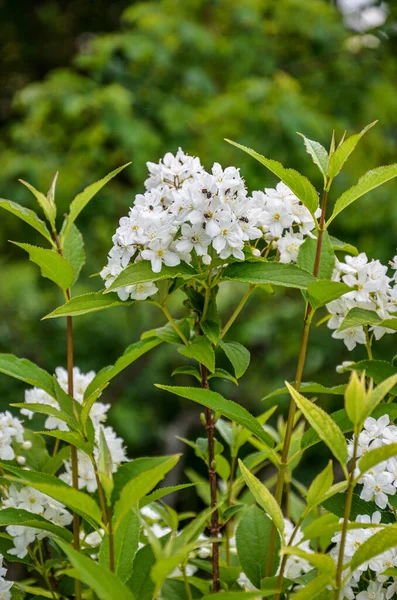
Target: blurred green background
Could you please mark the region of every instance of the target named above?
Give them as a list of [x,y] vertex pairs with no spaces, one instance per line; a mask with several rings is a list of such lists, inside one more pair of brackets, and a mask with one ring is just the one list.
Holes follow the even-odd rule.
[[[271,186],[277,181],[260,165],[222,140],[230,137],[307,174],[320,190],[322,179],[304,150],[298,130],[328,146],[331,132],[356,131],[377,118],[380,123],[367,135],[335,184],[333,198],[371,167],[397,161],[397,8],[391,2],[387,13],[373,1],[344,0],[339,4],[324,0],[159,0],[155,2],[107,1],[1,0],[0,151],[0,195],[35,209],[35,199],[17,180],[21,177],[46,192],[56,171],[60,172],[57,195],[60,215],[77,192],[127,160],[133,163],[92,201],[78,222],[86,242],[87,262],[74,294],[101,288],[101,280],[88,277],[104,266],[113,231],[144,184],[147,160],[156,162],[168,151],[175,152],[179,146],[200,158],[208,169],[214,161],[239,166],[250,190]],[[4,211],[0,215],[0,351],[27,357],[49,370],[65,363],[65,324],[60,320],[40,321],[41,317],[63,302],[51,283],[39,278],[38,270],[8,239],[42,244],[32,230]],[[115,380],[103,399],[112,402],[111,423],[127,442],[131,455],[174,451],[178,446],[174,435],[199,435],[197,408],[154,389],[153,382],[170,382],[170,372],[183,361],[176,351],[163,347],[141,359]],[[271,297],[259,291],[250,300],[239,323],[232,328],[228,337],[246,344],[252,353],[251,366],[237,389],[230,383],[215,384],[227,397],[237,399],[256,414],[269,406],[259,400],[286,379],[293,380],[300,339],[303,301],[294,290]],[[131,309],[121,308],[75,319],[76,364],[83,370],[99,369],[115,360],[144,330],[164,323],[161,313],[137,303]],[[372,257],[387,261],[397,252],[397,183],[387,184],[347,210],[335,226],[333,235],[357,245]],[[329,385],[343,381],[334,368],[341,360],[364,358],[363,346],[351,353],[323,327],[313,329],[304,378]],[[22,400],[23,385],[0,376],[1,407]],[[395,336],[387,336],[375,346],[376,358],[395,355]],[[221,292],[221,309],[227,317],[239,299],[227,287]],[[367,6],[364,10],[352,11],[359,4]],[[171,309],[178,316],[177,300]]]

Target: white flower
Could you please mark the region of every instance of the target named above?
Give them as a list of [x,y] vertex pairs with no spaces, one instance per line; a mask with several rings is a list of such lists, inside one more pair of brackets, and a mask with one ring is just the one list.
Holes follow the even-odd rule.
[[276,244],[278,249],[280,253],[280,262],[285,263],[296,262],[298,257],[300,246],[304,243],[303,235],[299,233],[294,233],[291,229],[285,233],[283,237],[278,240]]
[[10,591],[14,583],[13,581],[8,581],[4,579],[4,578],[7,573],[7,569],[3,568],[3,556],[4,555],[0,554],[0,600],[11,600],[11,593]]
[[362,479],[363,483],[363,488],[360,495],[361,498],[367,501],[374,500],[377,505],[382,509],[386,508],[388,501],[388,495],[394,495],[396,492],[396,488],[392,485],[394,478],[394,476],[387,472],[382,471],[382,472],[372,474],[368,473],[364,475]]
[[357,327],[341,330],[343,331],[334,331],[332,335],[333,338],[343,340],[345,344],[349,350],[353,350],[357,344],[366,344],[366,339],[365,332],[361,326]]
[[375,581],[371,581],[368,586],[366,591],[359,592],[356,596],[356,600],[385,600],[385,591],[383,588],[383,584]]
[[179,256],[169,248],[173,238],[169,237],[165,239],[157,238],[149,243],[149,249],[142,251],[141,255],[143,259],[150,260],[153,272],[157,273],[161,272],[162,264],[164,264],[169,267],[177,266],[180,262]]

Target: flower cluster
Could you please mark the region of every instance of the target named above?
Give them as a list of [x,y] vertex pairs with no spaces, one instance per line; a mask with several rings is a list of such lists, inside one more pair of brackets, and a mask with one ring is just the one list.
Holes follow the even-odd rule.
[[[362,326],[337,331],[343,320],[351,309],[360,308],[376,312],[382,320],[395,316],[397,309],[397,256],[389,263],[394,272],[392,279],[387,275],[388,267],[381,264],[379,260],[369,261],[365,253],[361,253],[357,257],[346,256],[344,262],[337,261],[333,279],[347,284],[352,290],[327,305],[328,312],[332,315],[328,322],[328,328],[335,330],[331,336],[338,339],[342,339],[349,350],[354,349],[357,344],[366,344],[366,336]],[[370,330],[376,339],[380,339],[385,333],[394,333],[394,330],[378,326],[371,326]]]
[[[397,458],[391,458],[386,461],[379,463],[369,471],[365,472],[359,480],[359,483],[363,485],[360,497],[364,500],[369,501],[374,500],[377,506],[382,509],[386,508],[389,496],[395,495],[397,486]],[[370,450],[380,447],[384,445],[397,442],[397,426],[390,424],[389,416],[385,414],[377,420],[371,417],[367,418],[364,424],[364,428],[360,433],[358,437],[357,456],[361,457]],[[349,441],[349,454],[352,456],[354,440]],[[357,474],[360,475],[360,462],[358,459]]]
[[9,581],[5,579],[7,573],[7,569],[3,567],[3,556],[4,555],[0,554],[0,600],[11,600],[11,589],[14,583],[13,581]]
[[7,411],[0,414],[0,460],[12,460],[16,458],[20,464],[24,464],[25,460],[23,456],[16,456],[14,448],[14,444],[20,444],[23,449],[27,450],[31,448],[31,442],[24,439],[24,430],[21,422]]
[[[214,164],[210,173],[205,171],[198,158],[189,156],[179,149],[175,156],[169,153],[158,163],[148,163],[149,176],[145,183],[146,191],[136,196],[134,204],[127,216],[120,219],[120,224],[113,237],[113,246],[109,253],[108,263],[101,272],[107,288],[129,263],[143,260],[150,261],[153,273],[159,273],[163,266],[177,266],[182,261],[191,264],[209,266],[215,258],[221,261],[245,259],[244,250],[259,257],[264,249],[257,245],[263,238],[265,248],[271,243],[273,248],[279,252],[279,261],[287,263],[297,260],[300,247],[315,225],[311,214],[286,185],[279,183],[274,190],[255,191],[249,196],[245,183],[236,167],[223,168],[218,163]],[[143,300],[157,293],[157,287],[153,282],[125,287],[117,292],[122,300],[132,299]]]
[[[61,503],[38,491],[30,487],[23,487],[19,489],[15,485],[11,485],[6,493],[6,497],[3,500],[3,508],[15,508],[24,510],[36,515],[40,515],[52,523],[62,526],[68,526],[72,521],[72,516]],[[22,559],[28,554],[28,546],[36,540],[40,540],[48,535],[44,530],[23,526],[13,526],[6,527],[7,533],[13,538],[14,548],[8,550],[9,554],[14,555]]]
[[[389,600],[396,597],[397,591],[397,578],[382,574],[389,568],[396,568],[397,564],[397,552],[394,548],[379,555],[364,563],[357,569],[351,573],[346,582],[342,592],[341,596],[350,600],[369,600],[373,599],[380,600]],[[346,537],[343,563],[349,563],[357,550],[363,543],[379,531],[379,527],[375,527],[381,523],[381,513],[375,512],[371,517],[368,515],[359,515],[355,521],[367,526],[362,528],[349,529]],[[332,539],[335,544],[330,553],[332,558],[337,562],[342,534],[341,532],[337,532]],[[356,593],[364,573],[366,581],[370,575],[369,583],[366,585],[367,589]],[[350,572],[346,571],[343,576],[347,576]],[[370,526],[373,523],[374,527]]]

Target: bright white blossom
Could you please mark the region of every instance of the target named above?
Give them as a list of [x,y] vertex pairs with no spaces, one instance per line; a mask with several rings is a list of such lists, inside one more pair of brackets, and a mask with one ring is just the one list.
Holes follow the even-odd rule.
[[23,449],[28,449],[32,446],[30,442],[24,440],[24,430],[22,424],[19,419],[12,416],[10,412],[0,413],[0,460],[12,460],[15,458],[23,458],[21,457],[16,457],[14,446],[15,443],[21,445]]
[[[287,186],[280,182],[275,189],[267,188],[263,191],[254,191],[250,197],[239,169],[230,166],[224,169],[216,162],[210,172],[206,172],[197,157],[190,157],[179,149],[175,156],[168,152],[159,163],[148,163],[149,176],[145,183],[146,192],[137,195],[128,215],[121,218],[113,238],[113,246],[109,252],[107,265],[100,272],[107,289],[128,264],[143,260],[150,262],[153,273],[160,273],[164,266],[173,267],[183,262],[197,266],[209,266],[214,258],[223,260],[245,260],[244,248],[249,248],[251,255],[260,256],[261,252],[255,245],[262,238],[265,246],[271,242],[273,249],[279,251],[280,261],[286,263],[297,261],[299,250],[307,235],[311,236],[315,225],[311,214]],[[152,283],[141,286],[127,286],[116,291],[121,299],[143,300],[157,293],[157,287]]]
[[7,573],[7,569],[3,567],[3,556],[4,555],[0,554],[0,600],[11,600],[11,589],[14,583],[13,581],[9,581],[5,579]]

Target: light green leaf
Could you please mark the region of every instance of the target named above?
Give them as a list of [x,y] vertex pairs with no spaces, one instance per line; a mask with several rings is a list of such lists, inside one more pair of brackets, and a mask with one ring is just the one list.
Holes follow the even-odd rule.
[[332,485],[333,481],[333,472],[332,461],[330,461],[325,468],[312,482],[310,486],[308,491],[306,500],[309,507],[315,507],[320,503],[324,496]]
[[286,383],[287,386],[293,399],[307,420],[322,440],[329,448],[335,457],[341,464],[344,469],[348,459],[347,444],[343,433],[329,415],[319,407],[308,400],[293,388],[290,384]]
[[232,382],[236,385],[238,385],[238,382],[235,376],[234,378],[228,371],[218,368],[220,369],[215,369],[215,372],[209,376],[209,379],[216,378],[227,380]]
[[393,318],[383,319],[378,316],[376,312],[356,307],[350,310],[342,322],[338,330],[339,331],[361,326],[370,325],[385,327],[396,330],[397,332],[397,318]]
[[376,168],[367,172],[359,179],[358,183],[347,190],[340,196],[336,202],[331,216],[326,225],[327,228],[335,217],[363,195],[376,188],[397,176],[397,164],[391,164],[393,165],[384,166]]
[[268,446],[273,446],[274,442],[272,438],[266,433],[259,423],[245,408],[234,402],[224,398],[219,393],[199,388],[172,386],[168,386],[156,384],[156,387],[163,389],[178,396],[191,400],[207,407],[238,423],[250,431]]
[[48,241],[53,245],[54,245],[51,235],[44,221],[41,220],[34,211],[12,201],[0,199],[0,206],[9,212],[15,215],[35,229]]
[[69,209],[69,213],[65,219],[61,231],[61,237],[64,239],[72,225],[80,213],[94,196],[114,177],[131,163],[127,163],[114,170],[100,180],[90,185],[77,195],[71,203]]
[[222,279],[237,281],[244,283],[255,284],[263,284],[268,283],[279,286],[296,288],[306,290],[311,283],[316,280],[312,274],[296,265],[262,261],[252,262],[248,262],[234,263],[225,268],[222,274]]
[[206,320],[200,324],[201,328],[203,332],[212,343],[216,345],[218,342],[219,337],[220,333],[220,328],[219,324],[215,321],[211,320]]
[[[313,382],[305,382],[300,385],[300,391],[305,394],[322,394],[339,395],[343,395],[346,388],[346,384],[339,385],[331,387],[326,387],[321,384]],[[277,396],[290,393],[287,387],[283,387],[276,390],[270,393],[261,400],[264,401]]]
[[[190,365],[186,365],[184,366],[178,367],[172,372],[171,376],[180,375],[189,375],[195,377],[195,379],[201,383],[201,376],[199,370],[195,367]],[[215,372],[214,375],[212,376],[215,376]]]
[[43,404],[36,402],[38,403],[14,403],[10,405],[16,408],[29,410],[35,413],[42,414],[54,417],[61,420],[68,424],[71,428],[75,428],[77,424],[76,420],[68,414],[63,411],[56,408],[50,405]]
[[79,277],[80,272],[85,262],[84,240],[81,234],[77,227],[73,224],[69,230],[64,240],[63,249],[63,256],[72,266],[74,273],[74,278],[72,284],[73,286],[75,284]]
[[[333,247],[327,232],[324,232],[322,242],[318,276],[318,278],[326,280],[331,279],[335,266],[335,255]],[[313,273],[314,271],[315,261],[317,250],[317,240],[310,237],[307,237],[303,244],[300,246],[298,256],[297,265],[308,272]]]
[[274,497],[264,485],[248,470],[239,458],[239,466],[243,477],[247,485],[254,497],[256,501],[270,517],[279,531],[281,536],[283,536],[284,528],[284,518],[281,510],[277,502]]
[[58,285],[63,290],[70,288],[73,282],[74,276],[73,266],[63,257],[53,250],[38,247],[28,244],[16,242],[11,242],[28,252],[30,260],[39,266],[42,276],[49,279]]
[[3,508],[0,512],[0,527],[13,526],[19,526],[36,528],[50,533],[69,542],[72,542],[73,537],[70,531],[65,528],[52,523],[40,515],[29,512],[21,509],[11,508]]
[[219,340],[219,344],[222,349],[225,353],[227,357],[232,365],[234,369],[236,378],[240,378],[244,374],[248,367],[250,362],[250,351],[241,344],[237,342],[226,342],[222,340]]
[[121,524],[122,520],[127,513],[132,508],[160,482],[169,471],[173,468],[180,458],[180,455],[174,455],[166,461],[149,470],[142,473],[136,476],[123,487],[120,493],[120,496],[114,507],[114,532],[116,533]]
[[63,542],[57,542],[69,559],[76,573],[76,577],[94,591],[99,600],[135,600],[135,597],[131,590],[114,574],[107,569],[90,558],[76,551],[69,545]]
[[209,339],[205,336],[200,336],[188,345],[178,348],[178,352],[185,357],[194,359],[205,366],[210,371],[213,373],[215,370],[215,353],[211,343]]
[[28,485],[59,501],[80,515],[96,527],[96,524],[102,525],[102,516],[99,507],[93,498],[87,494],[73,488],[55,476],[30,470],[26,470],[13,466],[1,461],[1,465],[4,470],[13,474],[13,477],[6,476],[13,481],[17,481],[25,485]]
[[109,383],[106,383],[99,387],[92,393],[86,398],[84,399],[83,404],[80,415],[80,422],[83,428],[84,432],[86,432],[86,425],[92,408],[94,404],[98,398],[107,387]]
[[[171,323],[167,322],[165,325],[160,327],[143,332],[140,337],[143,340],[151,338],[158,338],[162,341],[167,343],[180,345],[182,341],[180,336],[176,332]],[[175,322],[178,327],[187,339],[191,338],[190,337],[190,326],[187,319],[176,319]]]
[[[264,511],[253,505],[246,510],[239,523],[236,532],[236,544],[237,552],[241,567],[244,572],[253,585],[257,588],[261,588],[261,580],[265,577],[268,557],[268,549],[270,534],[272,527],[272,522]],[[277,535],[277,547],[274,554],[274,573],[276,572],[279,562],[280,539]]]
[[363,455],[360,459],[358,464],[361,474],[363,474],[371,469],[378,464],[391,458],[397,455],[397,443],[392,443],[381,447],[370,450]]
[[144,497],[139,503],[139,507],[141,508],[153,502],[173,493],[178,492],[184,489],[199,485],[201,485],[197,483],[188,483],[182,484],[172,486],[162,487],[159,488],[150,494]]
[[318,142],[311,140],[307,138],[302,134],[298,132],[298,134],[303,138],[306,150],[323,175],[325,181],[327,176],[328,168],[328,163],[329,159],[327,150]]
[[68,431],[52,430],[45,430],[36,432],[37,434],[51,437],[62,440],[71,445],[79,449],[89,456],[92,452],[94,447],[92,443],[88,442],[77,432]]
[[[260,592],[228,591],[222,592],[222,600],[259,600],[263,597],[262,593],[266,597],[274,594],[276,587],[268,589],[265,589]],[[219,593],[212,593],[202,597],[201,600],[215,600],[219,598]]]
[[43,318],[43,321],[45,319],[69,316],[78,316],[103,310],[117,306],[130,306],[134,301],[121,301],[115,292],[105,296],[102,291],[98,292],[93,292],[74,297],[63,305],[60,306]]
[[255,151],[247,147],[227,139],[226,141],[247,153],[265,166],[278,177],[280,178],[283,183],[291,189],[291,190],[308,209],[313,216],[318,206],[318,196],[316,190],[308,179],[293,169],[286,168],[280,163],[274,160],[268,159]]
[[316,552],[307,552],[303,550],[296,546],[287,546],[282,549],[281,554],[294,555],[306,560],[316,568],[318,569],[319,573],[329,574],[332,578],[336,570],[336,563],[330,555]]
[[27,182],[21,179],[18,180],[28,188],[35,197],[38,202],[51,225],[53,227],[55,226],[56,208],[55,204],[52,199],[47,197],[41,192],[40,192]]
[[377,406],[386,396],[389,393],[394,389],[397,384],[397,373],[378,384],[372,391],[369,398],[368,409],[367,416],[371,414],[372,412]]
[[183,262],[179,265],[175,267],[168,267],[163,265],[160,273],[154,273],[152,270],[150,261],[141,261],[136,263],[131,264],[123,270],[111,285],[102,293],[106,294],[124,287],[141,283],[154,282],[166,279],[176,279],[174,278],[190,279],[196,276],[197,274],[192,267]]
[[343,283],[326,280],[318,280],[309,285],[307,294],[309,302],[314,310],[315,310],[321,307],[351,291],[350,287]]
[[360,133],[352,135],[347,139],[343,141],[331,156],[329,162],[329,167],[328,174],[331,179],[335,178],[340,172],[343,166],[351,154],[354,150],[357,144],[364,134],[378,122],[374,120],[374,122],[365,127]]
[[364,563],[388,550],[397,546],[397,526],[391,524],[390,526],[380,530],[363,543],[356,551],[351,562],[351,569],[354,570]]
[[123,370],[148,351],[161,344],[161,340],[154,338],[150,338],[135,343],[128,346],[123,355],[116,361],[114,365],[110,365],[102,369],[90,383],[85,392],[85,397],[86,399],[96,391],[101,388]]
[[[114,554],[115,572],[122,582],[127,582],[130,578],[133,571],[133,562],[138,549],[139,539],[139,535],[141,526],[139,518],[131,509],[122,520],[120,525],[114,537]],[[105,535],[101,544],[99,556],[99,564],[109,567],[109,536]]]
[[132,461],[122,464],[114,474],[114,482],[113,503],[118,497],[121,491],[127,483],[128,483],[135,477],[160,465],[168,462],[174,456],[166,455],[167,456],[153,457],[143,457],[135,459]]
[[55,394],[53,382],[51,375],[27,359],[18,358],[11,354],[0,354],[0,372],[20,380],[32,386],[40,388],[55,398]]
[[346,413],[354,426],[360,429],[368,413],[369,396],[368,396],[365,383],[364,374],[360,379],[357,373],[355,371],[351,372],[351,376],[345,392],[345,407]]
[[[360,373],[361,372],[365,371],[367,377],[372,378],[375,384],[379,384],[388,378],[397,374],[397,368],[387,361],[379,360],[362,360],[346,367],[347,370],[354,370]],[[397,385],[392,390],[393,395],[397,395]]]
[[354,256],[356,256],[359,254],[358,249],[354,246],[348,243],[342,241],[330,235],[330,239],[333,249],[334,247],[334,251],[338,251],[350,254]]
[[[302,587],[294,596],[294,600],[311,600],[314,598],[318,598],[318,600],[332,600],[333,596],[333,591],[327,589],[332,581],[332,577],[328,574],[323,574],[318,576]],[[319,597],[321,593],[321,599]]]

